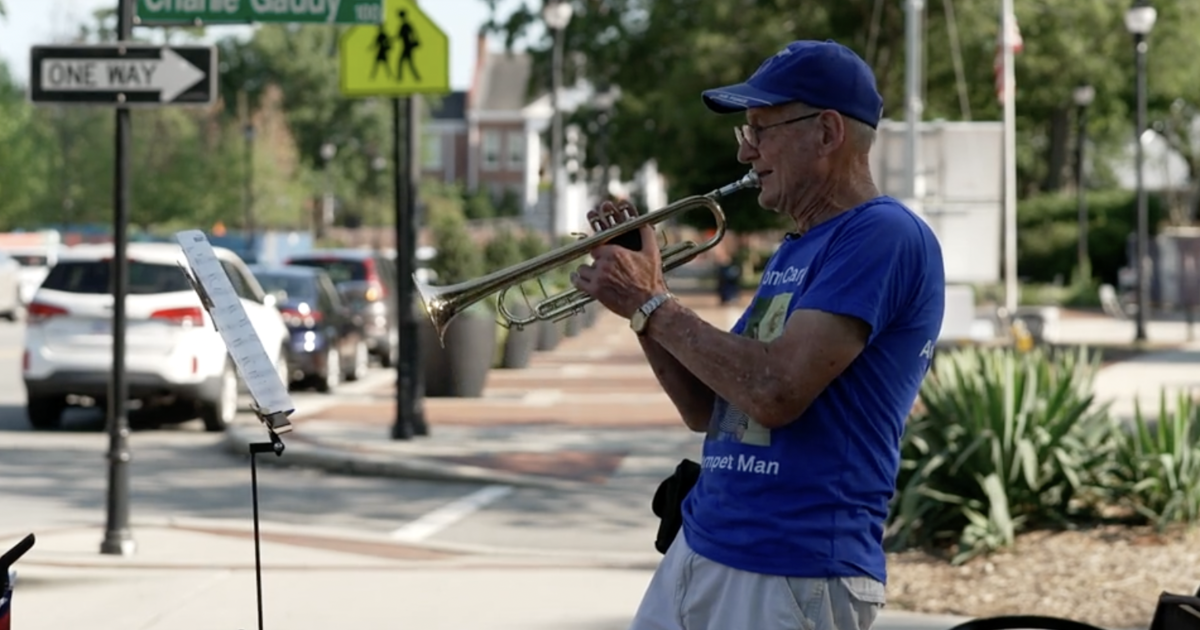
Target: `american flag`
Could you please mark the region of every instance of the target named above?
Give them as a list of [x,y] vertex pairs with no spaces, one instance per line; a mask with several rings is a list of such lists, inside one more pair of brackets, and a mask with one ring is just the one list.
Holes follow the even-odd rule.
[[[997,40],[994,57],[994,77],[995,89],[998,101],[1003,103],[1004,99],[1004,43],[1003,16],[1001,27],[998,31]],[[1012,51],[1015,56],[1023,50],[1023,43],[1015,14],[1011,18],[1013,40]]]

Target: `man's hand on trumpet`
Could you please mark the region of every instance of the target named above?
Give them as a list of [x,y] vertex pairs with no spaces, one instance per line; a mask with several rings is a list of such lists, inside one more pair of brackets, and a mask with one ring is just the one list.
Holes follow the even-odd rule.
[[[620,316],[628,318],[655,295],[668,292],[662,271],[661,256],[653,225],[645,224],[638,231],[643,246],[639,252],[614,244],[601,245],[592,251],[593,263],[582,265],[571,275],[572,284]],[[601,232],[637,216],[639,211],[630,203],[605,201],[587,215],[589,223],[597,233]]]

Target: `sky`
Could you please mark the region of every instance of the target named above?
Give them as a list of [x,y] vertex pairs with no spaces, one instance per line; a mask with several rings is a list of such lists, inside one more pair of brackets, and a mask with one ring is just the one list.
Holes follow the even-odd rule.
[[[16,80],[25,85],[29,72],[29,48],[34,45],[55,43],[76,34],[80,23],[90,20],[92,12],[99,8],[116,8],[116,0],[3,0],[8,14],[7,19],[0,18],[0,58],[4,59]],[[450,81],[452,89],[463,90],[469,86],[476,54],[476,31],[488,19],[488,9],[484,0],[424,0],[418,5],[448,36],[450,44]],[[208,29],[207,40],[211,42],[228,35],[247,35],[252,27],[242,26],[213,26]],[[500,15],[504,15],[520,4],[520,0],[500,0]],[[155,29],[138,27],[134,32],[143,38]],[[499,41],[492,41],[490,48],[500,48]]]

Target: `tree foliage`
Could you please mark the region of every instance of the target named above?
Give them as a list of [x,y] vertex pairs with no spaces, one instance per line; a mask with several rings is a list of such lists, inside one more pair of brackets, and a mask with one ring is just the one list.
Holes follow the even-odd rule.
[[[568,77],[583,76],[598,85],[618,85],[622,94],[609,127],[609,157],[627,172],[652,155],[670,180],[673,197],[705,191],[739,177],[745,169],[733,159],[736,148],[730,128],[741,116],[717,116],[705,110],[698,95],[703,89],[744,80],[766,58],[794,39],[835,39],[855,49],[875,69],[887,117],[904,120],[905,44],[903,3],[885,0],[842,0],[826,3],[792,0],[571,0],[575,17],[565,31]],[[1019,191],[1022,198],[1069,184],[1074,122],[1073,87],[1085,82],[1096,87],[1096,99],[1089,112],[1091,136],[1100,158],[1113,158],[1131,138],[1134,91],[1133,45],[1122,21],[1127,4],[1100,0],[1039,0],[1014,3],[1024,45],[1015,62]],[[928,0],[924,17],[924,119],[1000,120],[1002,112],[995,93],[993,68],[999,27],[1000,1]],[[1200,26],[1200,3],[1158,2],[1158,24],[1150,36],[1148,75],[1150,119],[1187,158],[1195,171],[1200,146],[1192,147],[1184,115],[1200,104],[1200,83],[1190,79],[1190,65],[1178,62],[1200,54],[1200,41],[1193,35]],[[494,9],[489,28],[504,33],[510,42],[539,33],[541,0],[524,0],[508,15],[498,15],[494,1],[486,0]],[[762,216],[744,196],[730,203],[732,222]],[[533,42],[539,65],[534,77],[548,77],[549,34]],[[1111,174],[1100,164],[1096,185],[1112,185]]]
[[[391,184],[384,167],[393,145],[389,113],[380,101],[343,99],[337,88],[336,27],[268,25],[257,29],[249,40],[228,38],[218,42],[219,98],[212,107],[165,107],[132,110],[131,219],[135,227],[208,227],[218,222],[234,227],[254,222],[255,227],[308,228],[316,200],[328,190],[336,196],[340,222],[383,222]],[[28,104],[24,91],[0,61],[0,163],[0,230],[88,224],[109,225],[113,201],[114,115],[110,108]],[[75,41],[82,43],[115,40],[115,11],[108,9],[95,12],[91,21],[81,27]],[[199,29],[173,29],[169,35],[177,45],[200,34]],[[328,143],[338,150],[328,164],[321,156],[321,147]]]

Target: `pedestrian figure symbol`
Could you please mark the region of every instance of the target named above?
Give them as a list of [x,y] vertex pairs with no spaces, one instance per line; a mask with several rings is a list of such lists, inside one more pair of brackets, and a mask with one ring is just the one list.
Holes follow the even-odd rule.
[[416,34],[415,30],[409,22],[406,15],[406,11],[400,9],[399,14],[402,24],[398,33],[398,39],[400,40],[402,47],[397,69],[397,79],[403,83],[403,71],[406,60],[410,69],[418,84],[421,80],[416,68],[413,58],[413,53],[420,44]]
[[371,78],[374,79],[381,64],[390,79],[392,75],[391,69],[388,61],[389,53],[392,47],[391,40],[386,31],[385,24],[381,23],[378,28],[378,33],[376,36],[373,46],[376,50],[375,60],[371,72]]
[[[415,63],[414,52],[420,46],[420,42],[416,34],[416,30],[409,21],[406,10],[401,10],[397,12],[400,19],[400,25],[394,38],[388,34],[386,24],[382,23],[378,26],[378,30],[371,47],[376,52],[370,75],[371,79],[375,79],[381,66],[389,79],[394,79],[400,83],[404,83],[404,72],[406,64],[416,83],[420,83],[421,79]],[[395,75],[393,75],[389,57],[394,46],[393,39],[400,47]]]

